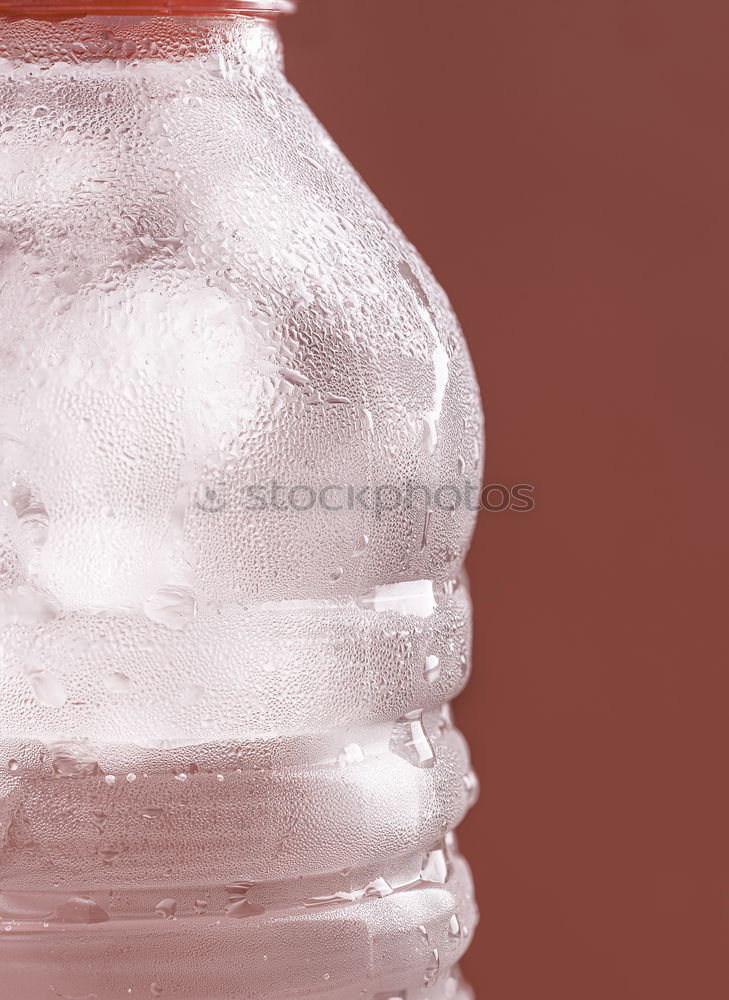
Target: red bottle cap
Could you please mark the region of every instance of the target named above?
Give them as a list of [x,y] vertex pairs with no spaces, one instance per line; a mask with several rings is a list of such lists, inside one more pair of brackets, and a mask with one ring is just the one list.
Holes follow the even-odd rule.
[[274,17],[282,13],[291,13],[296,7],[294,0],[0,0],[0,17],[47,19],[63,19],[85,16],[124,16],[143,17],[166,16],[209,16],[231,14],[245,14],[263,17]]

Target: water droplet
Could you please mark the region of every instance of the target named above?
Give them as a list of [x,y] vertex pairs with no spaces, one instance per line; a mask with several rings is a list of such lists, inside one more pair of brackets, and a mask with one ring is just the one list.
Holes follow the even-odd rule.
[[335,903],[356,902],[362,899],[365,893],[364,890],[357,890],[352,892],[338,891],[332,894],[314,897],[305,900],[304,905],[307,908],[327,907]]
[[435,751],[423,724],[423,713],[421,709],[410,713],[396,721],[393,726],[390,742],[391,751],[406,760],[415,767],[422,768],[429,768],[434,766],[435,760]]
[[353,557],[358,558],[364,553],[368,546],[370,541],[368,534],[363,534],[358,541],[353,551]]
[[69,898],[56,909],[51,919],[55,921],[66,923],[89,924],[106,922],[110,919],[108,913],[91,898],[83,896]]
[[365,896],[372,897],[384,898],[392,894],[394,890],[388,881],[383,877],[379,877],[367,884],[365,891]]
[[300,154],[302,160],[306,162],[316,169],[320,171],[324,171],[326,169],[319,162],[312,158],[304,154]]
[[19,768],[18,760],[12,759],[8,761],[8,770],[12,772],[16,772]]
[[97,851],[98,855],[105,864],[111,864],[127,850],[127,845],[117,842],[104,844],[99,847]]
[[161,997],[164,991],[162,986],[153,981],[150,986],[150,993],[155,997]]
[[420,874],[420,880],[429,883],[443,885],[447,881],[448,875],[448,866],[445,851],[441,846],[430,851],[424,858]]
[[344,767],[365,761],[365,754],[359,744],[349,744],[342,750],[338,756],[338,761],[340,765]]
[[424,514],[424,521],[420,547],[422,552],[426,548],[428,541],[428,537],[432,516],[432,510],[426,510]]
[[150,620],[174,630],[184,629],[195,618],[197,611],[197,602],[193,593],[189,588],[181,586],[167,586],[161,588],[144,603],[144,612]]
[[49,746],[52,771],[57,777],[68,778],[85,778],[100,774],[96,751],[86,741],[59,741]]
[[59,708],[66,704],[67,694],[61,679],[48,671],[31,668],[30,670],[26,669],[26,675],[34,695],[40,705],[52,708]]
[[469,771],[464,775],[463,782],[466,793],[466,804],[469,809],[474,805],[478,798],[480,789],[478,778],[473,769],[469,769]]
[[455,912],[450,919],[448,927],[448,935],[451,940],[457,941],[461,939],[462,934],[460,920]]
[[338,567],[330,574],[329,578],[333,583],[341,579],[344,573],[344,570],[342,566]]
[[7,828],[6,843],[13,848],[23,849],[35,846],[33,832],[27,817],[22,807],[17,807],[12,814]]
[[304,386],[308,384],[309,380],[308,376],[294,370],[282,367],[281,366],[278,370],[281,377],[290,384],[296,386]]
[[121,672],[114,672],[104,676],[104,684],[107,690],[111,693],[127,694],[131,691],[133,684],[132,680],[125,674]]
[[466,678],[469,672],[469,660],[467,655],[465,652],[461,652],[459,662],[460,674],[461,678]]
[[439,714],[437,726],[437,731],[440,736],[453,729],[453,720],[450,704],[444,704],[441,708]]
[[165,898],[158,902],[155,907],[155,912],[165,919],[172,919],[175,917],[177,906],[176,900],[171,898]]
[[29,486],[19,485],[14,487],[10,494],[10,502],[15,511],[16,516],[31,544],[38,550],[45,543],[48,534],[49,520],[48,512],[44,504]]
[[440,664],[439,657],[430,653],[425,659],[424,676],[425,680],[431,683],[435,682],[440,675]]
[[137,775],[133,772],[131,772],[126,775],[126,779],[128,783],[132,783],[136,781],[137,779]]
[[208,908],[208,904],[207,900],[201,899],[196,899],[194,903],[194,908],[195,912],[199,915],[203,915],[207,913]]
[[246,918],[262,914],[266,909],[259,904],[251,903],[244,899],[239,899],[232,901],[226,906],[225,911],[227,916],[235,919]]
[[[58,615],[58,610],[47,596],[27,586],[4,590],[0,592],[0,626],[17,624],[22,625],[42,625],[55,619]],[[26,673],[33,672],[26,669]]]
[[427,987],[433,984],[437,981],[440,970],[439,950],[434,948],[429,957],[429,960],[424,973],[423,985]]
[[417,928],[421,936],[425,943],[429,943],[429,934],[427,929],[425,925],[421,924]]
[[424,618],[429,617],[435,609],[436,603],[432,580],[418,580],[392,584],[380,585],[371,590],[359,594],[356,598],[357,604],[364,609],[378,612],[385,611],[393,611],[403,614],[409,614]]
[[149,806],[142,809],[141,815],[144,819],[155,820],[160,818],[163,814],[164,810],[160,807],[153,806]]
[[437,422],[432,414],[427,414],[422,418],[423,430],[423,443],[427,454],[431,456],[435,454],[438,442]]
[[99,833],[103,833],[108,816],[102,809],[93,809],[91,813],[91,821],[92,823]]

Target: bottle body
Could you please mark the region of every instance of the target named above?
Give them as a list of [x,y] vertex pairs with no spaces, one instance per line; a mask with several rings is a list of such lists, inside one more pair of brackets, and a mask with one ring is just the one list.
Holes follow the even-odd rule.
[[259,18],[108,18],[6,25],[0,57],[1,312],[0,469],[3,498],[0,527],[0,773],[3,834],[0,868],[3,966],[8,997],[160,995],[193,1000],[290,997],[465,997],[455,968],[476,922],[470,880],[452,834],[476,793],[466,747],[446,707],[465,682],[470,663],[470,606],[462,567],[475,513],[440,487],[479,482],[482,461],[480,404],[471,366],[455,317],[428,270],[284,79],[276,28]]

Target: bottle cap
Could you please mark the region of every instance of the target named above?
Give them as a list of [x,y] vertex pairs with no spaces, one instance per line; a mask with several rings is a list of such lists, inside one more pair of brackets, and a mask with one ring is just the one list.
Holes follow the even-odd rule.
[[47,19],[63,19],[86,16],[126,16],[139,17],[172,16],[178,17],[193,16],[199,17],[232,14],[246,14],[261,17],[274,17],[280,14],[294,12],[296,5],[295,0],[0,0],[0,17]]

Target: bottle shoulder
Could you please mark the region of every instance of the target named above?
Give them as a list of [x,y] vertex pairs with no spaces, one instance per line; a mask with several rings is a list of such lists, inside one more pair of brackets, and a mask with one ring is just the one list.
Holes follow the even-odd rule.
[[[396,580],[449,579],[459,572],[475,517],[463,490],[479,481],[482,458],[480,401],[466,347],[447,299],[424,263],[304,104],[282,79],[257,90],[217,78],[174,88],[155,79],[130,93],[128,82],[88,84],[85,95],[44,84],[45,104],[23,99],[11,133],[0,134],[0,161],[16,164],[0,183],[2,335],[10,425],[26,427],[38,463],[55,439],[67,448],[80,418],[102,438],[128,428],[129,452],[140,457],[133,470],[111,453],[96,466],[47,484],[72,509],[84,482],[84,502],[103,510],[107,492],[122,522],[144,509],[149,529],[170,540],[166,501],[184,505],[184,523],[195,550],[195,587],[212,599],[285,599],[350,592],[355,584],[342,569],[364,536],[375,539],[355,565],[359,590]],[[293,503],[332,487],[305,521],[292,509],[283,521],[270,494],[272,482],[303,489]],[[82,603],[81,578],[49,554],[49,587],[65,599]],[[129,593],[147,564],[161,559],[152,546],[129,566]],[[37,385],[29,412],[22,397],[29,380]],[[266,544],[283,531],[286,548]],[[109,579],[110,595],[119,588],[119,573]],[[328,509],[345,500],[343,516]],[[390,513],[395,489],[404,495]]]

